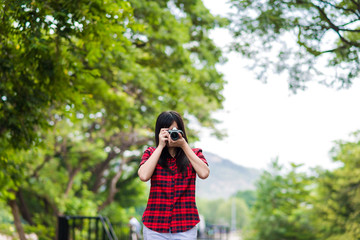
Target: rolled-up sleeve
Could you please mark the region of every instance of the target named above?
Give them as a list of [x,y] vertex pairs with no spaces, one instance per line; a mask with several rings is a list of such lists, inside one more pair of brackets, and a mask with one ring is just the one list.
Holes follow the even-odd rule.
[[201,148],[197,148],[193,149],[194,153],[206,164],[209,165],[207,161],[204,156]]
[[147,161],[155,150],[155,148],[153,147],[148,147],[144,152],[142,157],[141,160],[139,167]]

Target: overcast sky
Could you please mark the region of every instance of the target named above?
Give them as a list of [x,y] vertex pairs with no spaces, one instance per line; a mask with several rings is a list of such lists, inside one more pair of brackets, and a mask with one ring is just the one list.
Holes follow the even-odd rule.
[[[298,163],[304,163],[306,167],[321,166],[325,168],[331,168],[335,167],[329,156],[329,152],[334,145],[333,141],[341,139],[349,139],[349,134],[360,129],[360,112],[358,108],[360,101],[360,85],[356,82],[350,89],[338,91],[318,84],[310,84],[305,92],[299,92],[295,95],[288,90],[286,78],[275,75],[271,76],[268,83],[264,84],[254,78],[253,73],[245,68],[246,60],[237,54],[233,53],[226,55],[228,62],[222,66],[218,66],[218,70],[224,74],[224,78],[228,83],[225,87],[223,94],[225,98],[224,109],[213,116],[222,121],[219,129],[226,129],[228,137],[220,141],[208,135],[207,131],[202,132],[200,141],[196,145],[205,151],[209,151],[243,166],[266,169],[271,160],[278,156],[281,163],[293,162]],[[214,14],[225,14],[228,9],[224,1],[204,0],[205,5]],[[218,46],[223,46],[231,40],[229,34],[224,30],[214,30],[211,35]]]

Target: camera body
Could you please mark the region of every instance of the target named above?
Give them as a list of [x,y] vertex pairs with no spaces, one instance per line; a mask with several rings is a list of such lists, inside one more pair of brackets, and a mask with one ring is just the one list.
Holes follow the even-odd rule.
[[179,139],[180,137],[179,138],[179,133],[183,136],[184,136],[183,131],[179,130],[178,129],[174,127],[172,130],[167,130],[169,133],[172,140],[175,141]]

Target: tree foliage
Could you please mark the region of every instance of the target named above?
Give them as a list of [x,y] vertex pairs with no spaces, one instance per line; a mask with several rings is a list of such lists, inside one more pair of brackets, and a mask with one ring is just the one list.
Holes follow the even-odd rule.
[[349,141],[337,141],[331,152],[334,161],[339,163],[339,167],[333,170],[323,170],[319,168],[312,174],[298,171],[299,166],[293,165],[291,170],[287,171],[275,161],[271,169],[263,174],[258,183],[256,200],[254,205],[251,209],[251,222],[247,229],[246,239],[250,240],[261,239],[301,239],[324,240],[355,240],[359,239],[360,233],[359,231],[360,227],[359,210],[360,204],[360,164],[360,146],[359,131],[353,134],[353,140]]
[[244,191],[239,191],[234,194],[234,197],[243,199],[248,207],[251,208],[253,206],[256,199],[256,194],[254,190],[242,190]]
[[267,239],[272,240],[284,239],[313,240],[316,235],[316,229],[312,223],[310,194],[311,190],[311,178],[307,177],[305,173],[299,172],[300,165],[292,164],[291,170],[285,173],[283,168],[275,159],[270,170],[263,173],[257,184],[257,189],[256,200],[251,210],[251,222],[246,234],[246,239],[253,240]]
[[315,204],[315,212],[321,221],[319,225],[321,239],[338,240],[352,240],[359,239],[360,233],[360,147],[360,143],[359,132],[353,133],[354,141],[338,141],[332,151],[334,161],[341,163],[342,166],[332,171],[326,171],[319,179],[319,198]]
[[270,71],[282,72],[286,71],[288,75],[288,84],[290,89],[295,92],[299,89],[305,89],[307,81],[316,81],[343,88],[351,86],[352,82],[359,76],[360,53],[360,1],[344,0],[331,1],[317,0],[285,1],[279,0],[258,0],[254,1],[246,0],[231,0],[231,6],[236,9],[236,13],[232,15],[232,32],[236,40],[232,48],[253,61],[253,65],[259,78],[265,81]]
[[246,224],[247,224],[248,220],[249,209],[243,198],[233,197],[228,199],[211,199],[213,200],[205,199],[197,199],[197,205],[199,210],[199,214],[203,215],[204,219],[207,224],[224,225],[231,227],[232,225],[232,217],[235,216],[236,226],[237,229],[243,229]]
[[[84,214],[93,215],[108,209],[115,202],[119,209],[144,204],[145,187],[136,179],[136,169],[143,149],[152,143],[155,118],[161,111],[173,109],[183,114],[187,122],[193,119],[203,126],[216,130],[216,120],[211,118],[211,112],[221,107],[223,100],[222,92],[224,81],[215,68],[215,64],[222,62],[221,52],[208,36],[208,30],[223,24],[224,20],[212,16],[200,0],[168,1],[99,1],[71,1],[67,0],[41,1],[3,1],[0,7],[1,16],[0,33],[1,44],[0,85],[0,151],[0,195],[2,200],[9,201],[19,207],[22,218],[31,225],[53,229],[55,216],[61,214]],[[196,131],[189,128],[191,140],[196,140]]]
[[[48,112],[50,108],[73,104],[78,109],[92,95],[100,98],[116,81],[106,82],[105,74],[100,66],[110,67],[115,60],[114,52],[123,52],[124,47],[131,43],[125,38],[124,33],[132,21],[131,8],[128,2],[118,0],[114,3],[98,1],[64,1],[3,1],[1,5],[1,64],[1,78],[0,93],[2,102],[0,118],[1,134],[15,147],[19,148],[29,146],[38,138],[37,130],[48,125]],[[112,94],[114,101],[124,102],[126,100]],[[98,88],[102,82],[102,88]]]

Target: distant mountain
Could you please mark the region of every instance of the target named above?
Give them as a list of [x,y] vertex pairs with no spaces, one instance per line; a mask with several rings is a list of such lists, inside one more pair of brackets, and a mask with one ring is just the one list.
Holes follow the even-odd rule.
[[204,155],[207,160],[209,164],[210,170],[210,176],[204,180],[197,178],[196,188],[197,187],[196,193],[197,197],[210,199],[221,198],[227,198],[235,193],[240,190],[251,190],[255,189],[255,182],[261,174],[261,171],[257,169],[244,167],[240,165],[236,164],[229,160],[220,157],[212,153],[204,152]]

